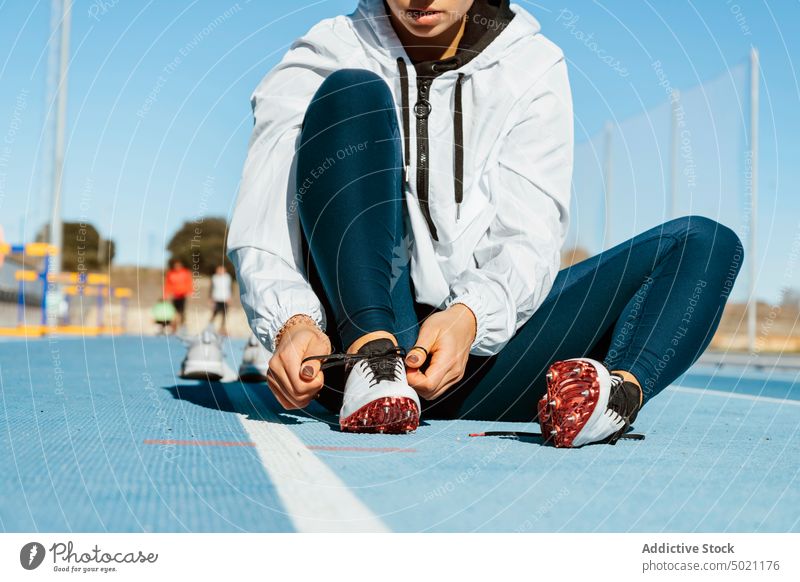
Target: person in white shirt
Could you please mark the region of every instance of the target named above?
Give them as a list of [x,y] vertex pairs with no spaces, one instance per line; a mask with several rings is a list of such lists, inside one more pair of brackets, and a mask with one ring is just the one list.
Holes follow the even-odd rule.
[[227,335],[226,321],[227,311],[232,294],[232,279],[223,265],[218,265],[211,279],[211,300],[213,307],[210,323],[214,324],[218,315],[221,315],[221,326],[219,330],[222,335]]

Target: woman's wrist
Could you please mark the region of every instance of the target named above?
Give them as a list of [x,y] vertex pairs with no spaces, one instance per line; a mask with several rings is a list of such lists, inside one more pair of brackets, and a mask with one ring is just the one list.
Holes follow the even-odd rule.
[[477,334],[478,324],[476,315],[470,307],[464,303],[455,302],[450,305],[449,309],[455,310],[460,312],[458,318],[465,317],[470,318],[470,323],[472,332],[470,341],[470,345],[475,341]]
[[322,333],[322,331],[316,321],[310,316],[306,314],[300,313],[292,316],[287,320],[278,331],[274,339],[273,344],[276,352],[280,343],[283,338],[290,330],[299,326],[311,327]]

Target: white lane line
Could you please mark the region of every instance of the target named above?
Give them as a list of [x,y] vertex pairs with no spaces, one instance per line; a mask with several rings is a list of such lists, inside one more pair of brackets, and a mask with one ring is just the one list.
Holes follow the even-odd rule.
[[709,389],[694,388],[681,386],[676,386],[672,385],[671,390],[678,392],[696,394],[705,394],[733,399],[764,402],[793,406],[800,406],[800,400],[786,399],[765,396],[742,394],[732,393],[724,391]]
[[237,382],[224,385],[226,393],[238,414],[240,421],[249,437],[255,444],[255,448],[271,481],[275,486],[289,516],[298,532],[390,532],[386,524],[355,496],[344,482],[305,445],[251,389]]

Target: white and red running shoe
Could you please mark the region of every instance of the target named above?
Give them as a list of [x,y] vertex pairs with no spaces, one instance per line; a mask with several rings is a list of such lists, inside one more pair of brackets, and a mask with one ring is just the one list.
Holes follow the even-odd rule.
[[619,438],[644,439],[642,435],[626,433],[638,413],[639,407],[640,391],[636,384],[626,381],[620,375],[610,373],[604,365],[590,358],[576,358],[557,362],[550,366],[547,376],[547,394],[539,401],[538,415],[543,437],[558,447],[579,447],[590,443],[603,442],[615,444]]
[[331,354],[327,356],[312,356],[304,360],[316,359],[323,360],[322,369],[344,363],[347,374],[340,417],[340,429],[345,432],[403,434],[416,430],[419,424],[421,407],[418,395],[408,384],[405,369],[403,349],[394,345],[390,339],[377,339],[366,343],[354,354]]

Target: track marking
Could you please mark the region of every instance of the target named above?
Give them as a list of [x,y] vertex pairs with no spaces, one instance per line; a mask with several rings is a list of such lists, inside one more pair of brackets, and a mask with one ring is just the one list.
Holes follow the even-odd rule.
[[[150,445],[199,446],[242,447],[255,447],[256,443],[249,441],[209,441],[154,439],[145,439],[142,444]],[[350,452],[389,453],[414,453],[419,452],[415,449],[388,447],[373,447],[339,446],[307,445],[307,449],[313,451]]]
[[233,447],[254,447],[255,443],[247,441],[203,441],[181,440],[171,440],[145,439],[143,444],[150,445],[166,445],[189,446],[210,446]]
[[672,385],[671,389],[677,392],[696,394],[705,394],[733,399],[766,402],[784,405],[796,406],[800,406],[800,400],[786,399],[765,396],[742,394],[732,393],[724,391],[711,389],[704,389]]
[[390,531],[386,524],[355,496],[344,482],[306,446],[250,388],[240,383],[224,384],[224,388],[248,436],[255,445],[255,449],[297,532],[385,532]]
[[390,453],[416,453],[417,449],[386,447],[368,447],[346,446],[332,446],[310,445],[306,448],[315,451],[352,452],[367,452]]

